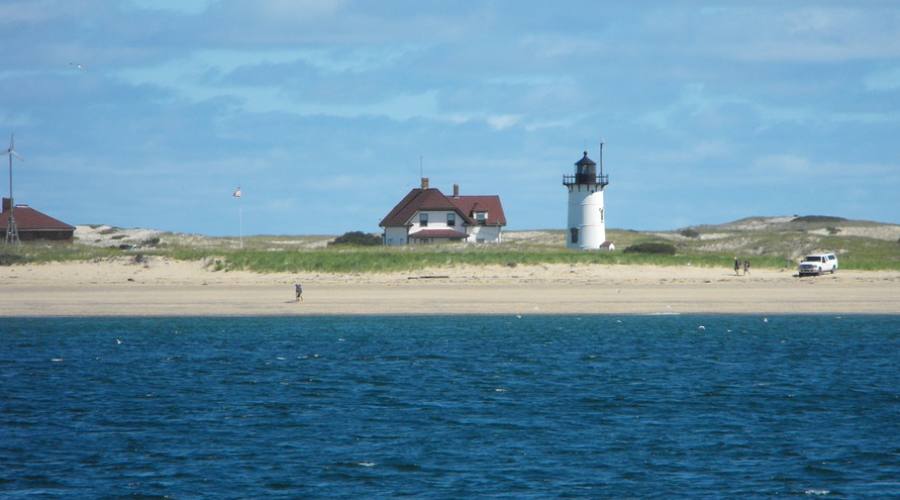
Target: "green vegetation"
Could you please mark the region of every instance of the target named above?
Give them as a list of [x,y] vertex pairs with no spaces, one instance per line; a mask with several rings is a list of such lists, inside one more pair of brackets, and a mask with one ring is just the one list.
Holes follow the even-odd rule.
[[680,231],[679,230],[679,234],[685,237],[690,238],[697,238],[701,237],[699,232],[695,230],[690,228],[687,228]]
[[[521,265],[563,264],[579,265],[600,264],[626,264],[728,266],[731,256],[701,255],[670,255],[612,252],[584,252],[550,248],[538,249],[517,249],[500,246],[495,248],[473,247],[431,246],[411,249],[390,247],[312,250],[299,252],[234,251],[222,253],[219,258],[225,262],[224,270],[246,270],[262,272],[375,272],[412,271],[429,267],[438,267],[499,265],[513,267]],[[181,253],[177,257],[199,259],[207,258],[203,253]],[[771,259],[766,259],[758,264],[775,266],[779,263]]]
[[677,252],[675,245],[663,242],[647,242],[633,245],[625,248],[624,253],[628,254],[631,253],[655,254],[666,255],[675,255]]
[[[473,245],[457,244],[404,247],[363,246],[356,244],[327,245],[335,238],[323,236],[258,236],[243,238],[243,250],[236,238],[219,238],[163,233],[156,237],[133,240],[111,239],[116,233],[109,233],[110,242],[135,241],[134,246],[68,244],[26,243],[16,248],[0,247],[0,265],[80,260],[100,261],[113,258],[129,258],[140,264],[146,256],[162,256],[175,259],[201,261],[212,271],[247,270],[261,272],[412,272],[428,267],[501,265],[508,267],[550,264],[586,265],[636,264],[715,267],[730,268],[735,257],[751,260],[754,268],[794,268],[801,256],[818,251],[836,251],[839,256],[841,269],[881,270],[900,270],[900,227],[862,221],[801,221],[782,218],[782,222],[772,223],[762,218],[752,218],[718,226],[699,226],[695,237],[679,231],[645,232],[609,229],[606,236],[621,250],[610,252],[584,252],[565,249],[565,233],[559,230],[504,233],[504,243],[497,245]],[[354,232],[340,238],[354,242]]]
[[375,246],[382,245],[382,237],[379,235],[361,232],[362,231],[355,231],[351,232],[348,232],[328,243],[328,246],[343,245],[370,246]]
[[0,265],[6,265],[22,263],[38,263],[72,261],[81,261],[102,260],[112,257],[131,254],[116,249],[91,247],[86,245],[57,243],[36,243],[26,242],[16,247],[10,247],[0,244]]
[[847,219],[839,217],[819,215],[809,215],[807,216],[799,216],[794,218],[792,222],[819,223],[838,223],[842,222],[847,221]]

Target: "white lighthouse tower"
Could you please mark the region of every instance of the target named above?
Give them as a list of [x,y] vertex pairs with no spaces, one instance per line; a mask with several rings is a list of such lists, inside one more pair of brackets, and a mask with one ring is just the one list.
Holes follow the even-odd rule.
[[588,151],[583,152],[585,156],[575,163],[576,169],[574,175],[563,175],[563,184],[568,190],[568,223],[566,235],[566,244],[568,248],[587,250],[596,250],[610,247],[604,244],[606,241],[604,203],[604,190],[608,183],[608,176],[604,174],[602,157],[603,143],[600,147],[600,171],[598,176],[596,168],[597,164],[588,157]]

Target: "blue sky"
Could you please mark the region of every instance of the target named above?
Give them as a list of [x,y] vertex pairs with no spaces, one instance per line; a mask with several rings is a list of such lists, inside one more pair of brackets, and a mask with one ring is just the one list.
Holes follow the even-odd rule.
[[[0,1],[0,36],[5,60],[0,70],[0,134],[16,133],[16,145],[26,162],[15,164],[16,199],[71,223],[98,223],[220,235],[237,234],[238,204],[242,206],[246,234],[338,234],[351,230],[378,231],[377,223],[418,180],[420,159],[432,185],[447,192],[458,182],[463,194],[500,194],[511,229],[563,228],[566,218],[566,192],[560,181],[587,148],[595,159],[602,138],[610,182],[606,195],[608,225],[621,228],[668,229],[758,215],[822,214],[900,223],[900,5],[896,2],[668,2],[533,1],[175,0],[170,1],[8,0]],[[245,194],[239,203],[230,195],[239,184]]]

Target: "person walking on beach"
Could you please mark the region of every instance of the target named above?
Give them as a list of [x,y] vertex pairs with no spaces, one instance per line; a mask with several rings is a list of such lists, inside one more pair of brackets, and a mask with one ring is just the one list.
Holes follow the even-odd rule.
[[745,259],[743,263],[743,269],[744,275],[748,275],[750,271],[750,263],[749,259]]
[[302,303],[303,302],[302,293],[302,286],[300,283],[296,283],[295,286],[295,297],[296,295],[295,301],[298,302]]
[[734,270],[736,275],[740,275],[741,264],[740,260],[736,257],[734,259]]

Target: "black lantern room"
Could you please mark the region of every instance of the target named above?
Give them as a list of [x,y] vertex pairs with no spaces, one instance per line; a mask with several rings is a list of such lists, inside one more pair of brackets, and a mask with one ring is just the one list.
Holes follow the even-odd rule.
[[588,157],[588,152],[585,151],[582,158],[574,164],[576,167],[575,175],[563,175],[563,184],[567,186],[576,185],[600,185],[602,188],[608,184],[608,176],[603,174],[602,163],[602,151],[601,154],[601,161],[600,176],[597,175],[596,163]]

